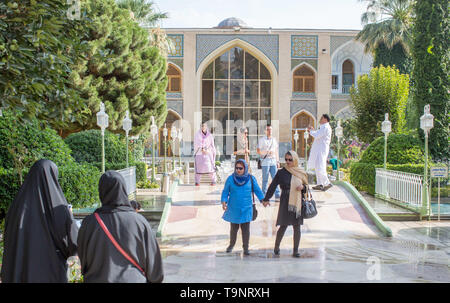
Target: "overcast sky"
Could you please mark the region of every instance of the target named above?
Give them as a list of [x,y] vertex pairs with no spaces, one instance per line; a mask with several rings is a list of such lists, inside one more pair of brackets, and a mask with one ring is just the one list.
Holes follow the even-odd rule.
[[217,26],[219,22],[229,17],[238,17],[252,27],[259,28],[291,28],[314,29],[353,29],[358,30],[362,29],[360,18],[368,4],[357,0],[153,0],[160,11],[169,13],[169,19],[162,22],[161,26],[165,28],[211,28]]

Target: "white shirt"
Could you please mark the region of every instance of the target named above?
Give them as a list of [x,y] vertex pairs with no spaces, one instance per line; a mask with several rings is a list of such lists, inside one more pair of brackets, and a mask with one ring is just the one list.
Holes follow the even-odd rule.
[[272,155],[266,155],[268,156],[264,159],[265,155],[261,155],[262,166],[268,166],[277,165],[277,158],[276,158],[278,147],[278,143],[276,139],[272,136],[270,139],[266,136],[264,136],[260,138],[258,143],[258,147],[263,154],[268,151],[272,151]]

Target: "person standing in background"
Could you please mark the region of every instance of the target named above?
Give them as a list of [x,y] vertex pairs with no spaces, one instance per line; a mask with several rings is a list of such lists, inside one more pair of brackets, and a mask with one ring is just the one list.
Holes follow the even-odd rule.
[[327,169],[327,159],[329,152],[330,144],[331,140],[332,130],[329,124],[330,118],[327,114],[323,114],[319,122],[320,126],[318,130],[314,130],[314,128],[310,126],[308,129],[312,137],[314,137],[314,141],[312,145],[310,153],[310,157],[308,161],[308,169],[315,169],[316,176],[317,180],[317,185],[312,188],[315,190],[321,190],[325,191],[329,189],[332,185],[329,180],[327,174],[326,167]]
[[[257,152],[261,157],[262,179],[262,190],[264,194],[266,194],[268,183],[269,172],[270,173],[272,180],[277,172],[277,169],[280,168],[278,148],[278,143],[276,139],[272,135],[272,127],[269,123],[266,127],[266,136],[260,137],[258,144]],[[277,186],[275,193],[275,200],[278,201],[280,200],[280,190]]]
[[209,131],[206,123],[202,123],[201,128],[196,134],[194,139],[194,143],[195,175],[195,185],[198,186],[200,185],[200,178],[202,174],[209,174],[211,179],[211,185],[216,185],[215,165],[216,151],[214,143],[214,137]]

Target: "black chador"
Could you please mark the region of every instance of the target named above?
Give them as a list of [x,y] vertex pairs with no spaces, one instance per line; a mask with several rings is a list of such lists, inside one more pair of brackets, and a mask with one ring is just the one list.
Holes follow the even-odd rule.
[[67,259],[76,254],[77,248],[76,244],[78,229],[58,181],[58,168],[51,160],[39,160],[33,165],[28,174],[25,181],[11,205],[6,216],[4,240],[4,252],[1,276],[2,283],[24,283],[28,282],[37,283],[59,283],[68,282],[67,275]]
[[133,209],[127,195],[124,178],[118,173],[114,171],[108,171],[100,177],[99,188],[99,197],[103,206],[95,211],[100,217],[113,237],[121,247],[144,271],[146,276],[119,252],[100,226],[94,214],[86,217],[81,224],[78,240],[78,253],[81,263],[81,269],[85,282],[92,283],[105,283],[109,282],[124,283],[162,282],[163,278],[162,260],[158,244],[149,224],[145,218]]

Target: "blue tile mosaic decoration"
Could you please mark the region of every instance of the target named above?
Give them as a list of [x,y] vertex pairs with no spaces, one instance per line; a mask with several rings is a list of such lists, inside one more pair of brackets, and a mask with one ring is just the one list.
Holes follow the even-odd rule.
[[316,99],[316,95],[315,93],[303,92],[293,92],[292,97],[294,99]]
[[353,40],[355,38],[352,36],[331,36],[330,39],[330,55],[334,55],[332,54],[341,46],[349,41]]
[[183,57],[184,55],[184,35],[180,34],[168,34],[167,37],[172,40],[173,43],[175,47],[175,49],[171,52],[168,55],[169,59],[171,57],[177,58],[178,57]]
[[291,100],[290,105],[290,117],[291,119],[302,110],[305,110],[312,114],[315,117],[317,117],[317,101],[297,101]]
[[182,94],[179,92],[166,92],[166,98],[169,99],[180,99],[182,98]]
[[318,58],[318,36],[295,35],[291,35],[291,58]]
[[175,112],[181,117],[183,117],[183,104],[182,100],[180,101],[169,101],[168,99],[167,104],[167,109],[173,110]]
[[274,65],[278,72],[279,62],[279,39],[278,35],[243,35],[235,34],[231,35],[209,34],[198,34],[196,37],[196,68],[198,71],[198,68],[204,59],[215,50],[226,43],[235,39],[239,39],[254,46],[268,57]]

